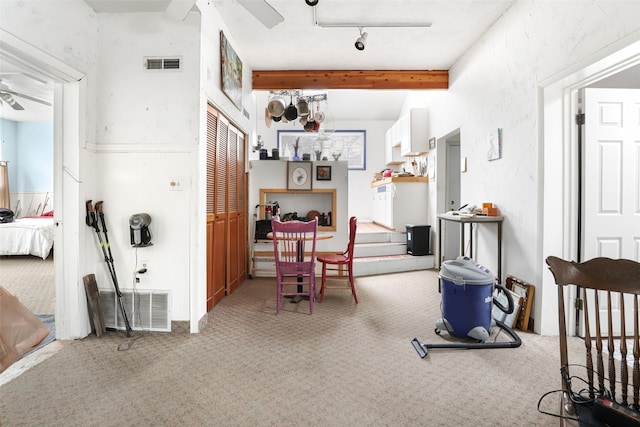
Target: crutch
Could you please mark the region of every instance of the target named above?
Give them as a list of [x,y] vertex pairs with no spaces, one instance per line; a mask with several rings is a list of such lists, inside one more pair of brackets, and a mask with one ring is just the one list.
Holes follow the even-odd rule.
[[[119,287],[115,270],[107,233],[106,224],[104,220],[104,215],[102,211],[102,201],[96,203],[97,214],[95,210],[94,210],[91,199],[86,202],[87,215],[86,220],[87,224],[95,229],[104,258],[109,270],[116,293],[117,300],[125,323],[127,337],[131,337],[131,328],[122,299],[122,294]],[[103,240],[98,223],[98,214],[100,217],[104,234],[104,242]]]

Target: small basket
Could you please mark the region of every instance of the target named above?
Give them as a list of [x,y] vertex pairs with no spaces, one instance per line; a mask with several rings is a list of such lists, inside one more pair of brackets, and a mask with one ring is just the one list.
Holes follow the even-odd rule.
[[267,238],[267,234],[271,232],[272,230],[271,224],[271,220],[257,220],[256,223],[255,236],[255,240],[266,240]]

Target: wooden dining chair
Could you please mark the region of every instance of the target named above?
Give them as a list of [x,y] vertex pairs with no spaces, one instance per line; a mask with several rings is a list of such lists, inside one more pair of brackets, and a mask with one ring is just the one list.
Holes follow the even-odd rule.
[[296,221],[281,222],[272,218],[272,238],[273,242],[277,284],[277,303],[276,314],[280,313],[282,298],[288,296],[298,298],[304,297],[309,298],[310,314],[312,314],[315,295],[315,265],[316,253],[317,219],[308,222]]
[[[622,423],[611,425],[640,425],[640,340],[638,302],[640,291],[640,263],[625,259],[595,258],[581,263],[571,262],[551,256],[545,259],[557,283],[560,356],[560,368],[562,384],[562,396],[560,410],[561,425],[600,425],[611,424],[614,416],[624,416]],[[584,348],[578,354],[570,354],[567,336],[567,327],[570,321],[579,323],[584,336]],[[564,292],[570,284],[578,286],[577,301],[571,301]],[[581,312],[574,317],[576,302]],[[629,376],[629,367],[633,372]]]
[[[353,254],[356,234],[357,222],[357,218],[354,216],[349,219],[349,239],[347,249],[343,253],[322,255],[317,258],[318,262],[322,263],[322,278],[319,303],[323,301],[325,289],[334,289],[338,288],[343,289],[351,289],[352,294],[356,304],[358,303],[353,274]],[[339,285],[326,286],[327,278],[336,279],[345,279],[349,282],[341,286]],[[331,275],[326,275],[328,270]]]

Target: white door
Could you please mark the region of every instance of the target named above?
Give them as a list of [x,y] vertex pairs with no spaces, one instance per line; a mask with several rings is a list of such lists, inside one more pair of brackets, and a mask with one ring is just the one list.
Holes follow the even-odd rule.
[[[585,131],[584,135],[583,202],[582,261],[597,257],[624,258],[640,261],[640,89],[585,89]],[[599,300],[600,310],[606,309],[607,299],[606,293],[601,293]],[[617,294],[612,294],[612,308],[619,311],[620,303]],[[613,314],[617,324],[621,317]],[[589,307],[594,308],[593,302],[589,300]],[[625,312],[632,315],[632,309]],[[619,325],[613,325],[616,332]]]
[[583,260],[601,256],[616,258],[626,258],[640,261],[640,90],[608,89],[585,89],[585,119],[583,215],[584,221],[582,246]]

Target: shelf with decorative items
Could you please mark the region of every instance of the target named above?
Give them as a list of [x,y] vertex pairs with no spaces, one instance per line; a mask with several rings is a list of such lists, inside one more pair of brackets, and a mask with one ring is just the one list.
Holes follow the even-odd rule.
[[[277,200],[280,208],[280,218],[282,221],[291,220],[310,220],[317,216],[319,221],[318,231],[336,231],[336,223],[333,217],[337,207],[337,194],[336,189],[314,189],[303,191],[292,191],[281,188],[260,188],[259,193],[260,204],[265,205],[271,200]],[[305,162],[292,162],[296,164]]]

